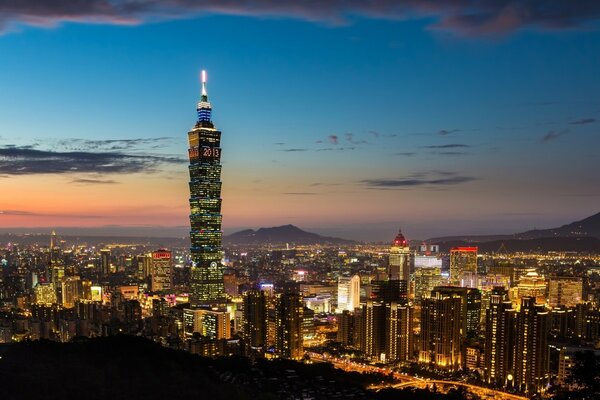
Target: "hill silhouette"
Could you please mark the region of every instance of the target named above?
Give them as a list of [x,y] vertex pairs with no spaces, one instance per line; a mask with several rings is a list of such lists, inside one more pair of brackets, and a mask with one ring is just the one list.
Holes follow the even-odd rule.
[[339,238],[323,236],[313,233],[305,231],[291,224],[276,227],[262,228],[255,230],[250,229],[244,230],[226,236],[222,239],[225,245],[254,245],[277,244],[303,245],[328,244],[352,244],[357,242]]

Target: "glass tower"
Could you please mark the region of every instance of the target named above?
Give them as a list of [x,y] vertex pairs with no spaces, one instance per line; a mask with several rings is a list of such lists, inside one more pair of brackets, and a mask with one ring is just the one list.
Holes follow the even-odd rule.
[[202,70],[202,92],[201,99],[197,106],[198,119],[195,125],[188,133],[189,147],[190,201],[190,231],[192,264],[191,273],[191,305],[196,307],[213,305],[223,300],[225,296],[223,277],[222,255],[221,206],[221,164],[220,159],[221,153],[220,142],[221,132],[216,130],[211,120],[211,114],[212,108],[206,92],[206,73]]

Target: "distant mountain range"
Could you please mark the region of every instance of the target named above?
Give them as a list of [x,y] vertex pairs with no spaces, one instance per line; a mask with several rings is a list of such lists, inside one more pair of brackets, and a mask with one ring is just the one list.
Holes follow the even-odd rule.
[[585,251],[600,252],[600,212],[584,219],[555,228],[541,230],[537,229],[510,235],[471,235],[431,238],[427,242],[434,244],[439,244],[442,251],[446,251],[452,247],[476,244],[482,251],[496,251],[502,247],[508,251],[528,251],[532,250],[555,251]]
[[277,227],[263,228],[255,230],[250,229],[244,230],[223,237],[223,245],[253,245],[276,244],[284,244],[288,243],[291,245],[295,244],[297,245],[332,244],[339,245],[356,243],[355,241],[332,237],[321,236],[315,233],[307,232],[293,225],[286,225]]

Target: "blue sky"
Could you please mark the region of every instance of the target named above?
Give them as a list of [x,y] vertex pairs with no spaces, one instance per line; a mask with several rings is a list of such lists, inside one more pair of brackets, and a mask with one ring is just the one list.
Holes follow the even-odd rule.
[[[162,160],[186,156],[186,131],[194,124],[200,68],[208,71],[214,123],[223,131],[224,191],[224,222],[226,230],[291,223],[313,230],[363,239],[379,240],[391,236],[400,224],[411,238],[443,234],[512,232],[533,227],[549,227],[599,212],[600,183],[598,162],[600,107],[600,32],[587,26],[545,30],[525,24],[517,29],[481,34],[453,29],[431,29],[440,20],[434,16],[384,19],[367,15],[353,15],[342,22],[260,14],[251,16],[211,15],[124,24],[53,21],[54,27],[24,25],[18,16],[0,38],[0,148],[25,148],[49,151],[111,152],[111,140],[132,140],[112,151],[155,158],[150,168],[101,173],[60,171],[52,174],[16,173],[9,168],[0,169],[5,190],[24,190],[18,201],[0,200],[0,208],[13,212],[7,226],[99,226],[108,224],[186,226],[186,163]],[[64,194],[75,197],[95,192],[97,218],[89,219],[90,207],[73,208],[63,200]],[[40,179],[56,182],[46,194],[53,207],[39,208],[38,192],[26,193]],[[156,187],[168,188],[159,197],[151,197]]]

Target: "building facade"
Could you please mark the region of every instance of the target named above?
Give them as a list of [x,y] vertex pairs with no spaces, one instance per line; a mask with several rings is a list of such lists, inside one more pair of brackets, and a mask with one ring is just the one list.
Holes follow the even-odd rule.
[[190,219],[191,229],[190,233],[192,266],[191,271],[191,302],[193,306],[205,306],[221,302],[225,296],[223,279],[224,271],[222,263],[222,235],[221,226],[222,222],[221,207],[221,149],[220,144],[221,132],[216,129],[211,119],[212,107],[206,92],[206,75],[203,70],[201,100],[198,104],[197,109],[198,119],[194,127],[188,134],[189,145],[190,205]]

